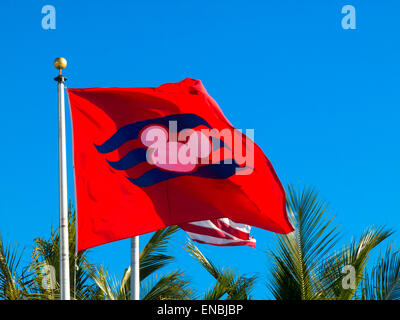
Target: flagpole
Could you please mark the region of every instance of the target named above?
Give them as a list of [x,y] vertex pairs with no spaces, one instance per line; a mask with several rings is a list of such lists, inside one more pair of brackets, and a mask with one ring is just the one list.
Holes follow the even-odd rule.
[[54,66],[58,69],[60,73],[54,80],[58,82],[58,107],[59,129],[58,135],[59,137],[59,201],[60,223],[60,300],[70,300],[70,283],[69,260],[68,222],[68,210],[67,187],[66,147],[65,120],[65,103],[64,94],[66,78],[62,74],[62,70],[67,66],[67,62],[64,58],[60,57],[54,60]]
[[131,277],[130,281],[131,293],[131,300],[139,300],[140,298],[140,286],[139,265],[140,264],[139,257],[139,236],[136,236],[131,238]]

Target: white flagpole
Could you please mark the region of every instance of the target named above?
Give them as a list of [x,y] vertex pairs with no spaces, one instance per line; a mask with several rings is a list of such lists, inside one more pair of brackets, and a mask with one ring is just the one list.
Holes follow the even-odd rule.
[[68,222],[68,210],[67,187],[67,177],[66,154],[65,114],[65,105],[64,92],[65,88],[64,84],[67,79],[62,75],[61,71],[66,67],[67,63],[65,59],[60,57],[54,60],[54,66],[61,72],[55,79],[58,83],[58,106],[59,128],[59,200],[60,222],[60,300],[70,300],[70,283],[69,260]]
[[131,238],[131,277],[130,281],[131,293],[131,300],[139,300],[140,298],[140,288],[139,267],[139,236],[136,236]]

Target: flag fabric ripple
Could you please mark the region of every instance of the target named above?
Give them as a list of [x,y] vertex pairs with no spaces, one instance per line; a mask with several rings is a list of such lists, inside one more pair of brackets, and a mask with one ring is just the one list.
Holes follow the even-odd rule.
[[189,237],[194,241],[199,243],[220,246],[239,246],[246,245],[255,248],[256,246],[256,241],[250,234],[251,227],[247,225],[235,222],[227,218],[219,218],[221,219],[216,219],[193,222],[186,223],[179,226],[189,235]]

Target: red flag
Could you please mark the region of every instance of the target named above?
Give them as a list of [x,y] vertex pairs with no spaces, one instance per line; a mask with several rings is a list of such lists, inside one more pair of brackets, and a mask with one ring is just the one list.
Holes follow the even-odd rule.
[[229,123],[216,103],[207,93],[199,80],[186,79],[178,83],[169,83],[156,88],[108,88],[68,89],[69,94],[73,127],[74,161],[77,209],[78,251],[102,244],[151,232],[170,225],[177,225],[189,222],[227,217],[238,223],[243,223],[279,233],[290,233],[293,229],[286,214],[284,190],[270,163],[261,150],[252,140],[239,132]]

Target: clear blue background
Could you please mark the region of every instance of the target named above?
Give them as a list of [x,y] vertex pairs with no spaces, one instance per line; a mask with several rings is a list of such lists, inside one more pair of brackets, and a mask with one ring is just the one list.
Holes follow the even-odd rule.
[[[254,128],[256,141],[270,159],[283,183],[314,186],[328,202],[342,228],[344,243],[370,225],[385,224],[396,230],[400,229],[399,206],[399,92],[400,57],[399,34],[399,2],[394,0],[348,1],[288,1],[187,1],[22,1],[1,0],[0,5],[0,169],[0,230],[3,236],[28,248],[24,259],[28,259],[33,237],[48,236],[51,225],[58,226],[58,184],[57,95],[53,59],[61,55],[69,59],[65,73],[70,87],[157,86],[163,83],[179,81],[187,77],[200,79],[234,125],[239,128]],[[272,234],[262,230],[253,230],[259,248],[222,248],[200,245],[201,250],[219,264],[233,267],[240,272],[260,275],[255,297],[259,299],[270,297],[265,288],[268,260],[265,252],[271,245]],[[118,277],[129,264],[129,239],[91,249],[92,261],[106,264]],[[182,250],[186,237],[181,230],[174,240],[171,252],[178,257],[175,266],[185,269],[200,293],[213,283],[209,275]],[[347,4],[354,5],[357,15],[357,30],[343,30],[341,26],[341,8]],[[41,9],[46,3],[56,7],[56,30],[43,30]],[[69,194],[73,196],[71,161],[69,165]],[[71,159],[70,128],[68,124],[68,158]],[[141,247],[149,237],[142,236]]]

